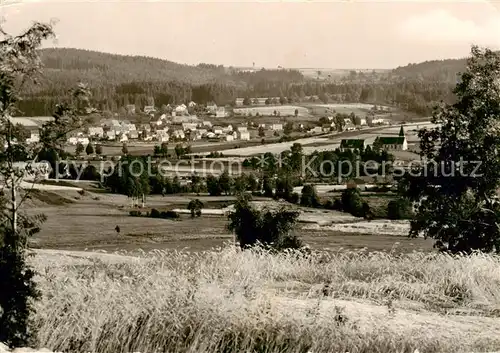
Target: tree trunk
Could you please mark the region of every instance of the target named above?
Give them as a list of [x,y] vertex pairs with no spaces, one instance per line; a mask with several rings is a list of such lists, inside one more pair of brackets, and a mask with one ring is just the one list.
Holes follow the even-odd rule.
[[11,223],[12,233],[14,237],[17,235],[17,203],[15,183],[15,176],[13,171],[11,174],[12,181],[11,179],[11,206],[12,216]]
[[145,206],[145,196],[143,192],[142,197],[142,208],[146,207]]

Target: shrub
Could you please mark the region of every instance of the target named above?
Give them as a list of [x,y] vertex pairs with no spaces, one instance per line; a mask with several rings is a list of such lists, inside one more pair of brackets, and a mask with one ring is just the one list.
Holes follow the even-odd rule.
[[363,216],[363,201],[357,188],[350,188],[342,192],[341,198],[342,206],[343,211],[350,213],[355,216],[359,217]]
[[270,247],[276,250],[281,250],[293,248],[301,248],[303,244],[301,240],[295,235],[291,233],[299,215],[297,211],[288,210],[284,208],[274,212],[267,209],[261,210],[254,209],[249,202],[251,198],[247,195],[240,196],[235,204],[235,210],[228,215],[229,222],[228,229],[236,234],[236,238],[239,243],[241,248],[247,248],[259,244]]
[[387,208],[387,218],[393,220],[408,219],[412,218],[413,214],[412,207],[411,203],[407,200],[403,199],[399,199],[397,200],[393,200],[388,203]]
[[187,207],[187,209],[189,209],[191,213],[191,217],[200,217],[201,215],[201,209],[202,209],[204,205],[203,202],[198,199],[196,199],[190,201]]
[[153,208],[150,213],[150,217],[153,218],[160,218],[161,214],[160,215],[160,211],[157,211],[159,210]]
[[139,217],[140,217],[142,213],[141,212],[140,210],[131,210],[129,213],[130,216]]
[[166,219],[178,219],[180,216],[177,212],[170,210],[166,211],[162,211],[160,215],[161,218]]
[[300,197],[301,196],[297,193],[295,192],[291,194],[289,202],[296,204],[299,203]]
[[300,203],[302,206],[311,207],[317,207],[319,204],[319,200],[314,186],[309,184],[303,186],[301,194]]

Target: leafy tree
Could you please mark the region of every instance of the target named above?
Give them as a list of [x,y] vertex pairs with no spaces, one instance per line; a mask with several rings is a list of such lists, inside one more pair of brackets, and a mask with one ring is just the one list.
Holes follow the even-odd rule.
[[297,109],[295,109],[294,114],[295,117],[298,117],[299,113],[299,110]]
[[258,133],[259,137],[265,137],[265,131],[264,126],[263,128],[262,126],[258,128]]
[[341,199],[343,210],[357,217],[364,217],[363,202],[359,190],[356,188],[349,188],[342,192]]
[[292,182],[289,176],[287,175],[283,175],[279,176],[276,182],[276,190],[275,197],[277,198],[281,198],[287,200],[289,200],[293,191],[293,187]]
[[387,206],[387,217],[392,220],[407,219],[411,219],[413,215],[411,202],[409,200],[402,198],[398,198],[400,199],[390,201]]
[[282,106],[283,105],[287,103],[287,99],[285,97],[281,96],[280,95],[279,102]]
[[235,210],[228,215],[229,222],[228,229],[236,234],[236,239],[239,243],[241,248],[247,248],[255,245],[259,243],[277,250],[283,250],[292,248],[297,249],[303,246],[302,241],[295,235],[291,233],[297,221],[299,214],[298,212],[282,208],[274,212],[267,209],[257,210],[250,205],[250,197],[247,195],[241,195],[235,203]]
[[204,205],[202,201],[198,199],[195,199],[190,201],[187,207],[188,210],[190,210],[192,218],[201,216],[201,211],[204,206]]
[[191,191],[196,194],[199,195],[201,187],[201,178],[198,174],[194,173],[191,177]]
[[114,168],[112,174],[104,179],[104,185],[109,188],[113,192],[123,194],[128,196],[132,201],[132,205],[136,205],[139,201],[140,198],[144,206],[146,194],[147,195],[151,192],[150,179],[148,175],[148,170],[145,166],[147,162],[144,157],[139,157],[125,156],[121,161],[117,168]]
[[222,190],[219,183],[219,179],[216,177],[212,175],[208,175],[206,179],[207,190],[211,197],[212,196],[219,196],[222,194]]
[[94,149],[91,143],[89,143],[86,148],[85,151],[87,155],[90,155],[94,153]]
[[122,154],[124,155],[128,155],[129,151],[128,150],[127,144],[125,143],[123,143],[122,148]]
[[247,180],[247,176],[244,174],[241,175],[234,179],[233,189],[235,194],[239,194],[245,191],[246,191],[248,184]]
[[456,103],[441,105],[435,112],[431,121],[439,125],[433,129],[424,129],[419,132],[421,156],[425,164],[417,168],[402,181],[406,195],[411,200],[419,203],[416,214],[411,223],[410,236],[424,235],[440,241],[450,252],[469,252],[475,250],[500,252],[500,204],[496,199],[496,193],[500,185],[500,138],[497,128],[500,118],[500,55],[488,49],[481,50],[473,45],[471,52],[471,56],[467,61],[467,67],[455,89]]
[[251,101],[249,97],[245,97],[243,100],[243,105],[246,106],[247,106],[251,105]]
[[221,191],[225,193],[225,195],[229,195],[231,191],[233,181],[231,177],[226,170],[219,176],[219,186],[221,190]]
[[97,144],[95,149],[95,153],[98,155],[102,155],[103,150],[102,145],[98,144]]
[[266,176],[263,177],[263,187],[264,196],[267,197],[273,197],[273,190],[275,186],[274,183],[274,179],[273,179],[266,175]]
[[75,155],[78,156],[82,154],[84,152],[85,148],[82,143],[78,142],[75,149]]
[[57,159],[57,152],[63,149],[63,139],[67,133],[74,129],[83,127],[82,117],[87,115],[89,92],[85,86],[81,85],[73,91],[70,99],[72,104],[64,102],[56,107],[54,120],[43,124],[40,133],[40,142],[28,145],[25,140],[21,129],[10,119],[19,112],[18,105],[22,105],[21,95],[27,84],[34,85],[41,66],[38,49],[43,41],[53,36],[52,26],[35,22],[30,28],[18,36],[11,36],[0,29],[2,36],[0,43],[0,146],[6,146],[0,150],[0,176],[3,191],[9,194],[8,198],[2,193],[0,200],[1,215],[0,232],[0,341],[13,348],[33,344],[32,330],[28,328],[30,316],[34,311],[33,301],[40,296],[33,278],[35,274],[27,262],[28,251],[28,237],[38,232],[46,217],[42,215],[32,216],[23,213],[21,207],[31,190],[27,188],[22,189],[22,180],[30,171],[35,181],[39,179],[38,166],[33,163],[42,151],[53,151]]
[[175,151],[177,158],[182,158],[182,156],[186,153],[184,147],[183,148],[182,144],[177,144],[175,147]]
[[302,206],[309,207],[316,207],[320,204],[318,196],[314,186],[309,184],[305,184],[307,185],[304,185],[301,192],[300,203]]
[[164,142],[160,144],[162,145],[161,146],[159,151],[164,158],[168,155],[168,143]]
[[259,186],[258,182],[256,178],[253,174],[249,174],[247,178],[247,186],[250,191],[257,191],[259,187]]
[[154,151],[153,152],[155,156],[158,156],[162,154],[161,151],[161,147],[159,145],[155,145],[154,147]]
[[284,129],[284,134],[286,135],[290,135],[293,131],[293,123],[291,122],[287,122],[285,125],[283,131]]

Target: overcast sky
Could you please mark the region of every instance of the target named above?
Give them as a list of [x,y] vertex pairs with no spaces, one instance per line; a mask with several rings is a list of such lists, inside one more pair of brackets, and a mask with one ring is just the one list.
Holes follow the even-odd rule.
[[500,16],[498,3],[478,0],[464,2],[450,1],[408,1],[292,2],[197,2],[139,1],[68,1],[32,0],[26,1],[0,0],[0,15],[4,20],[3,26],[9,33],[17,33],[35,20],[42,21],[59,20],[55,28],[58,38],[57,43],[47,42],[45,46],[74,47],[114,53],[152,56],[182,63],[197,64],[201,62],[238,66],[251,66],[254,61],[257,67],[334,68],[390,68],[426,60],[463,57],[468,54],[472,43],[500,49]]

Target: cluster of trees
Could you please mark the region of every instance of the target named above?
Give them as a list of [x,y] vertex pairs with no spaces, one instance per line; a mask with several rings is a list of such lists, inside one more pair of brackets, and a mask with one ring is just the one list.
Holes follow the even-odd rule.
[[257,245],[262,245],[275,250],[298,249],[303,247],[303,242],[297,235],[292,232],[293,228],[297,221],[299,214],[298,212],[284,208],[275,211],[267,209],[259,210],[255,208],[250,204],[251,198],[247,195],[241,195],[235,204],[235,210],[228,215],[229,220],[228,229],[235,233],[237,241],[242,248],[248,248]]
[[87,155],[91,155],[95,153],[97,155],[102,155],[103,151],[103,148],[101,144],[95,144],[95,149],[91,142],[85,146],[80,142],[78,142],[75,147],[75,156],[79,156],[84,152],[84,150]]
[[[347,180],[352,178],[353,174],[357,172],[354,167],[358,162],[361,177],[366,169],[366,173],[390,173],[390,162],[394,162],[394,156],[386,151],[376,146],[373,149],[369,146],[359,149],[342,151],[339,149],[332,151],[316,151],[309,155],[304,155],[302,147],[300,143],[294,143],[290,149],[282,152],[278,157],[271,153],[266,153],[259,157],[255,156],[242,162],[244,167],[254,169],[265,175],[272,176],[277,175],[279,179],[287,179],[292,186],[300,186],[301,180],[308,179],[313,180],[315,175],[322,180],[337,180],[341,176]],[[387,170],[383,170],[383,162],[387,163]],[[367,164],[365,170],[364,165],[369,161],[377,162],[373,163]]]

